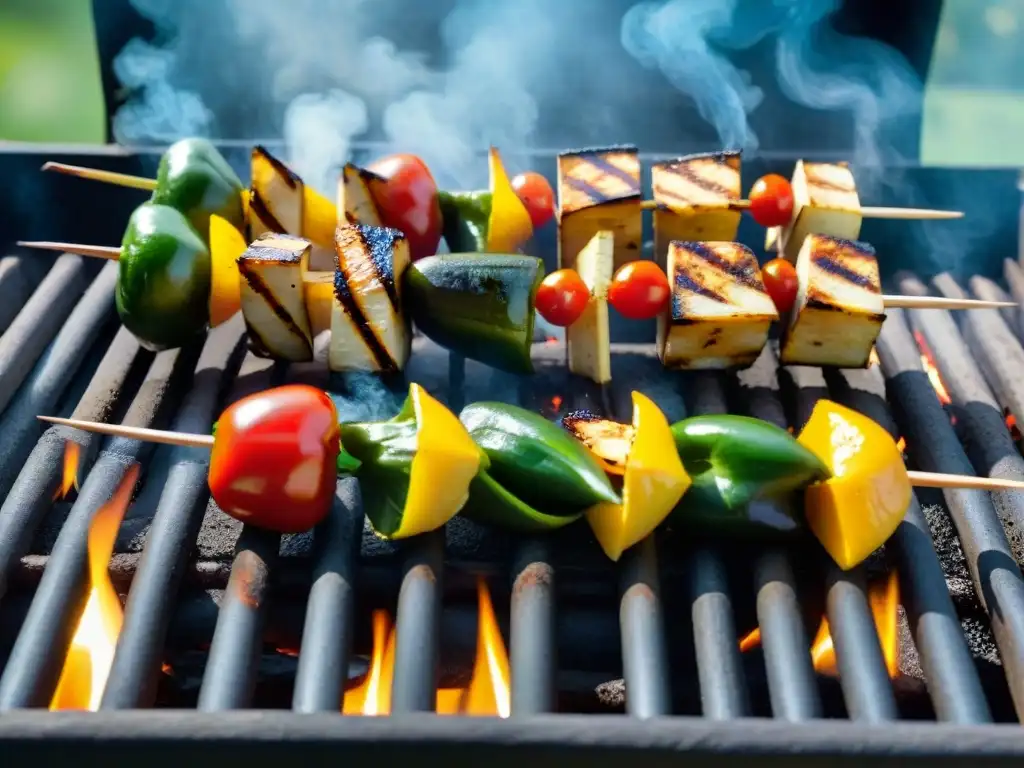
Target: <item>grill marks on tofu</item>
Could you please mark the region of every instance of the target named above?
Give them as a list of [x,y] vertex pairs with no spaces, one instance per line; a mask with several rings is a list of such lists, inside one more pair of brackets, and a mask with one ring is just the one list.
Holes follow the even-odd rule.
[[248,332],[257,354],[297,362],[312,360],[311,332],[304,297],[304,278],[312,245],[304,239],[270,232],[255,240],[237,261],[241,278],[241,304]]
[[371,171],[346,163],[339,178],[337,206],[339,217],[339,224],[363,224],[373,226],[381,226],[380,217],[371,193],[372,183],[386,183],[384,179]]
[[780,358],[784,364],[857,368],[866,367],[885,318],[878,265],[874,250],[867,244],[813,233],[806,238],[798,256],[797,267],[799,290],[782,342]]
[[753,364],[766,342],[771,324],[778,316],[773,302],[765,290],[756,258],[749,248],[734,242],[672,242],[668,250],[669,276],[672,295],[668,308],[659,320],[657,344],[659,354],[665,367],[692,369],[720,369]]
[[782,252],[791,261],[795,262],[807,236],[813,234],[822,234],[846,240],[855,240],[859,237],[862,219],[860,203],[852,173],[847,163],[812,163],[798,161],[794,169],[791,185],[794,197],[794,213],[790,223],[781,233],[779,240]]
[[559,265],[563,268],[575,268],[576,257],[599,231],[612,231],[615,241],[614,262],[616,268],[639,257],[642,237],[641,188],[641,173],[638,150],[630,145],[604,148],[579,150],[560,154],[558,158],[558,180]]
[[302,180],[285,165],[261,146],[255,146],[251,154],[251,175],[249,228],[251,237],[256,238],[265,233],[296,234],[302,232],[304,186]]
[[355,370],[395,372],[404,368],[410,352],[411,334],[401,311],[400,289],[402,276],[410,262],[408,244],[404,235],[397,230],[356,224],[339,227],[336,234],[336,270],[334,278],[334,301],[331,320],[331,341],[328,366],[334,371]]

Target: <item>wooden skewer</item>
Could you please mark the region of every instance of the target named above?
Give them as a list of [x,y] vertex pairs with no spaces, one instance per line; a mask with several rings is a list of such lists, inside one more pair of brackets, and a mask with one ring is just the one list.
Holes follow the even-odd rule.
[[83,430],[95,433],[170,445],[211,448],[214,443],[214,436],[168,431],[115,424],[110,424],[39,415],[37,418],[42,421]]
[[150,191],[155,190],[158,182],[153,179],[126,174],[82,167],[53,162],[47,162],[42,167],[42,171],[54,171],[64,174],[121,186]]
[[70,253],[86,256],[115,260],[120,259],[121,247],[99,246],[94,246],[79,244],[48,241],[17,241],[16,245],[22,247]]
[[886,308],[931,309],[961,310],[980,309],[1014,308],[1018,306],[1015,302],[978,300],[974,299],[957,299],[942,297],[902,295],[883,295],[883,303]]
[[[951,211],[931,209],[889,207],[865,206],[860,209],[861,216],[865,218],[886,219],[921,220],[942,220],[959,219],[964,217],[964,213],[960,211]],[[751,206],[749,200],[740,199],[730,201],[730,208],[737,209],[747,209]],[[655,200],[643,200],[640,207],[644,210],[655,210],[658,206]]]
[[[165,444],[198,447],[212,447],[215,439],[212,435],[202,435],[94,422],[47,416],[36,417],[45,422],[66,426],[96,433]],[[910,471],[906,472],[912,484],[919,487],[942,488],[966,488],[984,490],[1024,490],[1024,481],[1009,480],[963,475]]]

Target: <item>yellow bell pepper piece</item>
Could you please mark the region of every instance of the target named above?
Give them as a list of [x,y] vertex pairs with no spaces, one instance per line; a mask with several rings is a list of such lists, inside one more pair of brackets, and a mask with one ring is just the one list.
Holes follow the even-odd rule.
[[529,240],[533,233],[532,223],[529,213],[513,188],[501,160],[498,150],[491,146],[489,153],[490,187],[492,203],[488,224],[487,244],[486,249],[488,253],[516,253],[521,246]]
[[912,496],[912,487],[899,449],[889,434],[874,421],[854,411],[827,400],[817,402],[810,418],[798,437],[798,441],[822,459],[833,475],[830,479],[810,486],[805,490],[805,514],[809,527],[839,567],[847,571],[862,562],[892,535],[904,517]]
[[469,485],[480,468],[482,453],[458,418],[417,384],[411,384],[410,391],[417,423],[417,444],[410,471],[410,481],[400,527],[388,538],[397,539],[414,536],[439,528],[459,512],[469,498]]
[[209,235],[211,262],[209,310],[211,327],[215,327],[231,318],[241,309],[240,288],[240,274],[237,261],[246,249],[246,241],[242,234],[227,220],[215,214],[210,216]]
[[588,509],[585,515],[601,547],[611,560],[617,561],[623,552],[647,536],[667,517],[692,483],[680,459],[667,419],[652,401],[635,390],[632,394],[633,410],[633,441],[626,459],[621,504],[602,502]]
[[316,244],[332,251],[334,250],[334,237],[338,222],[338,216],[336,206],[331,201],[309,186],[305,184],[303,188],[302,236]]
[[315,337],[324,331],[330,330],[331,322],[332,305],[334,300],[334,272],[307,272],[303,279],[303,287],[304,301],[310,323],[311,333]]

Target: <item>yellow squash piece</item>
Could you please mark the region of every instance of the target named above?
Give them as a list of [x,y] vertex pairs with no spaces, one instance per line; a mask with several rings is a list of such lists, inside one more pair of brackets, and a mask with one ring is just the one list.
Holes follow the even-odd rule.
[[241,309],[240,276],[237,260],[246,251],[246,243],[244,237],[235,227],[222,217],[211,214],[209,235],[211,259],[211,276],[209,309],[211,326],[216,327],[231,318]]
[[529,213],[513,188],[501,160],[498,150],[491,146],[489,153],[490,186],[492,205],[488,224],[487,253],[514,253],[532,237],[533,231],[531,219]]
[[406,538],[438,529],[459,512],[468,499],[470,483],[479,470],[482,453],[458,418],[442,404],[430,396],[420,385],[410,384],[410,394],[415,412],[417,428],[417,445],[410,471],[410,481],[400,527],[388,538],[395,539]]
[[904,517],[912,495],[912,487],[899,449],[889,434],[873,420],[831,401],[823,400],[817,403],[810,418],[798,438],[799,442],[818,456],[832,472],[831,479],[809,486],[805,491],[805,514],[809,527],[839,567],[847,571],[862,562],[892,535]]
[[633,440],[626,458],[622,494],[622,504],[602,502],[586,510],[586,517],[601,547],[611,560],[617,561],[623,552],[650,534],[667,517],[692,483],[680,460],[667,419],[652,401],[635,390],[632,394],[633,408]]

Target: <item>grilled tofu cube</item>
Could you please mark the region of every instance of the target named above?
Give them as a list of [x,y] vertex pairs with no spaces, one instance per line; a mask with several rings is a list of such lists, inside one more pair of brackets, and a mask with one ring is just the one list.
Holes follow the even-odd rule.
[[782,363],[787,365],[832,366],[848,368],[864,368],[868,366],[874,345],[885,319],[878,265],[873,248],[868,244],[845,240],[825,235],[810,234],[805,239],[796,264],[799,289],[782,342],[780,357]]
[[640,257],[642,232],[640,164],[637,147],[622,146],[596,149],[587,149],[563,153],[558,156],[557,180],[559,200],[558,222],[559,228],[558,260],[560,268],[575,268],[575,259],[598,231],[611,231],[614,237],[614,265],[615,269]]
[[669,245],[673,241],[735,241],[742,213],[736,204],[741,196],[741,152],[735,151],[692,155],[665,162],[655,163],[652,167],[652,181],[653,195],[656,206],[653,217],[655,244],[655,259],[664,270]]
[[334,298],[331,319],[331,340],[328,363],[332,371],[368,371],[395,372],[404,369],[411,350],[411,334],[408,322],[401,309],[401,292],[402,278],[410,263],[409,245],[405,235],[397,230],[359,224],[339,226],[336,235],[336,269],[334,277]]
[[794,169],[791,183],[794,199],[793,217],[788,225],[783,229],[779,240],[781,253],[794,264],[808,235],[814,233],[854,241],[859,237],[862,219],[860,203],[852,173],[847,163],[813,163],[798,161]]
[[304,280],[312,244],[302,238],[274,233],[266,233],[255,240],[238,260],[242,310],[253,349],[259,355],[300,363],[312,359],[311,331],[304,299]]
[[338,186],[337,207],[339,215],[338,225],[359,223],[371,226],[381,226],[381,220],[370,190],[371,183],[378,182],[382,183],[386,181],[372,172],[349,163],[343,167]]
[[266,233],[272,233],[300,235],[302,231],[304,182],[284,164],[262,147],[256,145],[251,152],[251,181],[249,211],[250,238],[255,239]]
[[765,289],[756,258],[749,248],[736,242],[671,242],[668,251],[668,275],[672,292],[668,307],[659,319],[657,341],[659,355],[665,367],[689,369],[719,369],[748,366],[756,360],[766,343],[771,325],[778,317],[775,305]]
[[589,378],[599,384],[611,381],[611,365],[609,319],[607,295],[614,269],[614,234],[608,231],[597,232],[576,259],[576,269],[590,290],[590,298],[588,304],[579,318],[566,329],[567,354],[570,372]]

